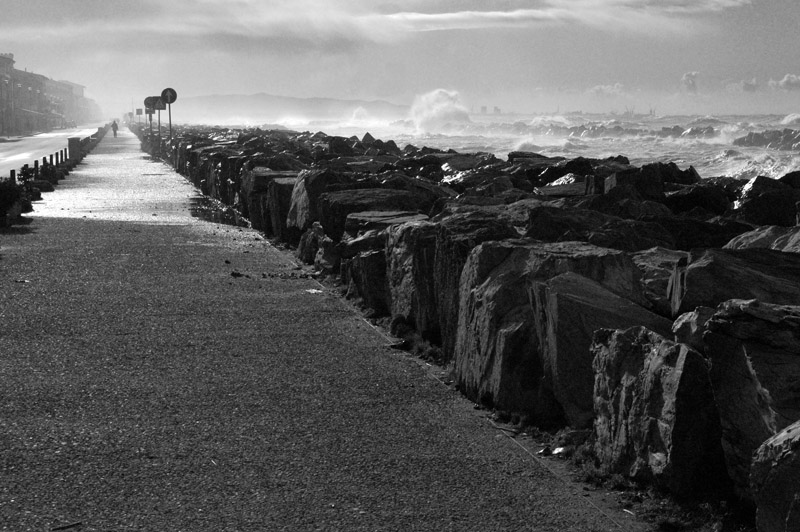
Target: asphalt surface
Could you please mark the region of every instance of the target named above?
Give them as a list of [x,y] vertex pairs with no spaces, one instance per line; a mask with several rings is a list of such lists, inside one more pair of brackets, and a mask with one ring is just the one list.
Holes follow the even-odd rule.
[[24,164],[29,164],[32,168],[36,159],[41,163],[41,159],[68,147],[68,137],[74,137],[85,138],[97,132],[98,128],[105,124],[99,123],[91,127],[60,129],[34,135],[9,137],[0,136],[0,178],[6,179],[13,168],[17,173]]
[[333,292],[302,276],[290,256],[250,229],[218,224],[191,216],[197,193],[185,179],[140,151],[136,137],[121,129],[119,139],[110,135],[28,215],[31,222],[0,231],[0,530],[153,531],[351,531],[474,530],[599,531],[623,529],[567,483],[559,479],[455,391],[433,378],[426,366],[387,346],[387,339]]

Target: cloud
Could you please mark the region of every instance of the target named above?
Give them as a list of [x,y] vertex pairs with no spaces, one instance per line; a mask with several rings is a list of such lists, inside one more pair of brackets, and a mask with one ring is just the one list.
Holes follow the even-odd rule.
[[598,85],[591,88],[586,91],[588,94],[599,97],[611,97],[626,96],[626,92],[624,86],[618,82],[612,85]]
[[695,71],[685,73],[682,77],[681,81],[683,88],[688,92],[693,94],[697,92],[697,77],[699,76],[699,72]]
[[800,75],[786,74],[783,79],[778,81],[772,80],[769,81],[769,86],[774,89],[779,89],[789,91],[800,90]]
[[[751,4],[749,0],[544,0],[538,8],[520,8],[501,10],[480,10],[412,12],[408,11],[367,16],[374,23],[390,31],[408,32],[487,29],[492,28],[532,28],[550,24],[579,24],[615,33],[621,28],[642,33],[686,33],[694,24],[694,17],[742,7]],[[437,2],[432,2],[435,8]]]

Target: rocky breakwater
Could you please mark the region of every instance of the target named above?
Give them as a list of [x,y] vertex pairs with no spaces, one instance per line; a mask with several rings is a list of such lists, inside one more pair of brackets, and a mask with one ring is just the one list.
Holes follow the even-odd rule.
[[591,431],[597,469],[657,485],[684,497],[710,492],[760,504],[773,476],[764,467],[795,468],[798,460],[778,460],[766,449],[756,469],[752,456],[768,439],[776,449],[793,449],[777,433],[800,419],[800,335],[800,257],[797,253],[799,182],[795,175],[741,181],[725,177],[701,179],[695,170],[661,162],[634,168],[625,157],[570,160],[514,151],[504,160],[487,153],[458,153],[379,140],[370,136],[346,138],[305,132],[193,128],[180,131],[167,151],[167,159],[206,193],[241,210],[263,233],[294,247],[299,257],[322,274],[340,279],[347,295],[360,301],[372,319],[382,320],[405,346],[450,368],[454,384],[472,400],[541,427],[568,427]]

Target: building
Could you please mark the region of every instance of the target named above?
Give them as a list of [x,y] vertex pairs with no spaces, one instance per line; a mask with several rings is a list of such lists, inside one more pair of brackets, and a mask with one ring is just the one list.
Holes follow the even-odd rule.
[[84,95],[84,86],[67,81],[56,81],[42,75],[14,68],[15,62],[13,53],[0,53],[0,135],[6,136],[28,134],[51,130],[55,128],[72,127],[91,121],[101,120],[101,113],[99,107]]

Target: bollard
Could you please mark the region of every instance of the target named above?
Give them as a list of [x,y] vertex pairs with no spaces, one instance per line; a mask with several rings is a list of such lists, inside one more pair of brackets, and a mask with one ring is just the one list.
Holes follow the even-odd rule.
[[68,147],[69,159],[76,164],[80,161],[81,155],[81,139],[78,137],[69,137],[68,140]]

